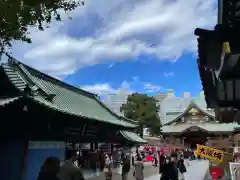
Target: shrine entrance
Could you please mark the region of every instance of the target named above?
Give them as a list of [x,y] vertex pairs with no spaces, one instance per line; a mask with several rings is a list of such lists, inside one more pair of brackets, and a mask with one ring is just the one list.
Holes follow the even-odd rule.
[[191,136],[189,140],[188,138],[189,146],[191,149],[196,149],[197,148],[197,144],[199,144],[203,145],[204,144],[206,139],[204,138],[193,138],[195,137],[191,138]]
[[184,145],[189,148],[194,149],[198,148],[197,147],[197,144],[205,145],[205,144],[207,140],[208,135],[209,137],[208,133],[204,132],[200,130],[201,131],[191,132],[189,131],[182,134],[182,135],[184,138]]

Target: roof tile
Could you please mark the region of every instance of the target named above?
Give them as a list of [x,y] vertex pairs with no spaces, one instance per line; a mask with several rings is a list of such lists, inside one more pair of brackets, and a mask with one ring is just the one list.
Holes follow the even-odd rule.
[[25,85],[29,83],[32,87],[37,86],[41,91],[46,93],[55,95],[51,101],[46,99],[42,93],[38,93],[37,95],[32,98],[37,102],[52,108],[56,110],[64,112],[73,115],[79,116],[96,120],[104,122],[123,126],[128,127],[136,127],[133,124],[123,120],[119,116],[112,112],[105,106],[100,101],[94,94],[85,91],[77,88],[55,79],[32,68],[28,66],[24,65],[20,63],[14,64],[6,64],[3,66],[5,71],[9,78],[15,86],[21,90],[23,90]]
[[178,97],[168,97],[166,98],[165,98],[161,105],[161,108],[164,108],[166,115],[161,117],[162,125],[167,124],[174,120],[184,112],[188,107],[192,100],[201,110],[202,110],[206,113],[212,116],[215,116],[215,114],[214,110],[211,110],[207,109],[207,106],[204,97],[194,97],[190,98]]
[[235,128],[239,128],[240,126],[236,123],[200,123],[198,124],[182,124],[170,125],[166,125],[162,127],[162,132],[164,133],[168,133],[181,132],[191,127],[198,127],[207,131],[212,132],[230,132],[234,130]]

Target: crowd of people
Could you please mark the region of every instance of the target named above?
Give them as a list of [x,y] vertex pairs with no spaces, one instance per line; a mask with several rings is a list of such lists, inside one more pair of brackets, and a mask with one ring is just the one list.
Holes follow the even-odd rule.
[[[74,150],[72,150],[67,153],[66,161],[62,162],[61,162],[59,158],[55,157],[48,157],[45,161],[43,165],[41,166],[40,171],[38,175],[37,180],[84,180],[84,175],[83,175],[81,166],[78,162],[80,158],[79,153]],[[131,167],[130,154],[131,153],[123,153],[123,152],[115,154],[115,158],[113,158],[114,155],[110,153],[104,153],[102,150],[98,155],[99,155],[99,157],[95,159],[97,160],[93,169],[99,168],[100,171],[104,172],[106,180],[111,180],[113,175],[113,169],[117,169],[121,166],[121,171],[120,173],[122,177],[122,180],[127,180],[127,177]],[[139,168],[137,164],[138,164],[136,160],[136,173],[135,175],[137,178],[139,173],[137,169]],[[120,158],[118,158],[118,155],[120,155]],[[138,157],[137,160],[141,160]],[[98,168],[97,166],[96,164],[98,164]]]
[[[144,168],[143,157],[140,152],[136,151],[135,155],[131,157],[130,153],[125,153],[117,151],[118,152],[114,154],[105,153],[103,152],[99,154],[100,166],[99,167],[100,171],[104,172],[106,180],[111,180],[114,173],[117,173],[115,169],[121,169],[120,173],[122,177],[122,180],[127,180],[128,175],[132,165],[134,170],[133,175],[136,180],[144,180]],[[84,174],[83,176],[81,165],[78,165],[79,155],[76,151],[69,151],[67,157],[67,161],[62,162],[56,157],[50,157],[46,159],[40,170],[37,180],[84,180]],[[155,166],[159,166],[159,172],[161,176],[160,180],[184,180],[184,174],[187,170],[184,163],[185,153],[178,151],[172,151],[169,156],[165,156],[163,152],[158,159],[156,155],[154,156]]]

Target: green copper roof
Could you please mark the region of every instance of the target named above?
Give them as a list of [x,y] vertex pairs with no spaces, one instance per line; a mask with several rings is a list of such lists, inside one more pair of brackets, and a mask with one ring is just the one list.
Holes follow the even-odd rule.
[[166,125],[162,127],[162,133],[179,133],[183,132],[192,127],[197,127],[206,131],[211,132],[231,132],[235,130],[233,129],[240,127],[237,123],[199,123],[197,124],[182,124],[170,125]]
[[[39,103],[48,107],[68,114],[86,118],[104,122],[118,125],[126,127],[137,127],[129,121],[125,121],[123,117],[118,116],[109,109],[100,101],[96,95],[85,91],[67,84],[51,77],[36,70],[17,61],[18,62],[3,64],[1,65],[9,79],[16,88],[23,92],[25,87],[28,85],[34,93],[31,97],[33,100]],[[50,99],[47,97],[51,97]]]
[[188,109],[191,105],[193,105],[197,108],[199,109],[205,114],[211,117],[213,117],[215,116],[215,112],[212,110],[207,110],[206,108],[206,104],[204,99],[200,97],[194,98],[185,98],[173,97],[169,97],[164,100],[162,106],[166,107],[165,108],[166,114],[163,118],[162,116],[161,120],[163,125],[169,124],[175,122],[176,119],[181,118],[181,117]]
[[21,97],[14,97],[10,98],[6,98],[0,99],[0,106],[3,106],[11,103],[19,99]]
[[171,113],[167,114],[164,118],[163,125],[166,124],[170,123],[182,114],[183,113],[176,113],[172,114],[174,113]]
[[144,144],[148,142],[147,141],[143,139],[135,133],[130,131],[120,131],[120,132],[126,139],[130,141]]

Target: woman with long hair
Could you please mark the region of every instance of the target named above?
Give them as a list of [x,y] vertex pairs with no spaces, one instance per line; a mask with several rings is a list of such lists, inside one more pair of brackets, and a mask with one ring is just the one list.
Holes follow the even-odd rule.
[[178,162],[177,166],[179,171],[179,178],[180,180],[184,180],[185,179],[184,174],[186,172],[187,172],[184,162],[184,158],[185,157],[181,156],[179,161]]
[[174,163],[172,162],[170,157],[166,157],[166,158],[163,164],[162,165],[162,172],[160,180],[178,180],[178,174],[176,173],[177,171],[175,170]]
[[48,157],[45,161],[41,168],[39,173],[38,176],[37,180],[59,180],[59,178],[57,176],[58,171],[59,173],[60,165],[60,159],[56,157]]

